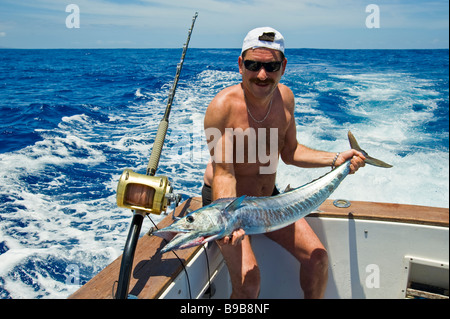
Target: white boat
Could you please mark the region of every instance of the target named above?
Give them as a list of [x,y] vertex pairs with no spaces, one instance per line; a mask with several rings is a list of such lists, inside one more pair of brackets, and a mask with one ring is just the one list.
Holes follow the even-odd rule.
[[[399,299],[408,298],[449,299],[449,209],[398,204],[366,202],[352,202],[348,208],[338,208],[328,199],[318,211],[305,217],[328,251],[329,259],[329,275],[325,298],[334,299],[371,299],[386,298]],[[180,260],[171,252],[162,255],[159,251],[165,244],[162,238],[144,235],[139,241],[136,250],[130,282],[129,297],[141,299],[197,299],[208,298],[227,299],[231,293],[231,285],[226,264],[216,244],[210,242],[207,247],[197,247],[175,251]],[[288,252],[263,235],[254,235],[251,241],[261,270],[261,288],[259,298],[270,299],[287,299],[304,298],[299,283],[299,270],[301,266]],[[111,299],[117,286],[121,256],[71,295],[72,299]],[[184,216],[189,209],[195,210],[201,206],[201,198],[190,198],[176,210],[175,216]],[[168,216],[157,225],[159,229],[172,223],[172,217]]]

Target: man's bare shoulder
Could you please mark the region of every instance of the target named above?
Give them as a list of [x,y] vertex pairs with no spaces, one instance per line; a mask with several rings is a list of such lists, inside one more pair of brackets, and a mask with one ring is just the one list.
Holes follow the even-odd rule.
[[295,98],[293,93],[291,89],[285,85],[280,83],[278,86],[279,89],[283,99],[283,101],[287,101],[284,103],[286,108],[287,108],[291,111],[293,111],[295,106]]
[[242,90],[240,85],[238,84],[239,85],[234,85],[226,88],[219,92],[214,98],[209,105],[214,107],[218,105],[222,107],[228,106],[232,104],[233,100],[239,98],[240,94]]
[[236,105],[236,101],[240,99],[240,94],[242,94],[240,84],[228,87],[219,92],[214,98],[209,105],[206,111],[205,118],[215,117],[217,120],[224,120],[231,112],[231,108]]

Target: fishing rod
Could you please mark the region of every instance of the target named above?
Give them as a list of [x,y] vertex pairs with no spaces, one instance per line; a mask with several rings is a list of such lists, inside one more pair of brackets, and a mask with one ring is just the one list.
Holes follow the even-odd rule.
[[[178,82],[191,36],[198,13],[196,12],[192,20],[192,24],[188,32],[187,40],[183,47],[181,59],[177,66],[175,78],[171,89],[169,93],[168,100],[164,115],[159,125],[147,167],[145,175],[136,173],[129,169],[124,170],[119,180],[117,191],[117,206],[132,209],[133,216],[128,235],[123,252],[120,270],[117,290],[115,296],[116,299],[127,299],[130,279],[135,251],[141,228],[144,217],[150,213],[159,214],[167,209],[170,204],[175,202],[177,206],[182,196],[173,193],[173,189],[167,177],[165,176],[155,176],[159,162],[163,146],[169,123],[169,118]],[[128,192],[137,186],[141,188],[149,199],[145,205],[139,205],[132,203],[128,200]]]

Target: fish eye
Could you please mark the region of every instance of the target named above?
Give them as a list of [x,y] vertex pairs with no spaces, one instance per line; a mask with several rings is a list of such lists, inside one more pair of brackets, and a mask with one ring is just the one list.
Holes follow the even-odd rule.
[[186,220],[188,223],[193,223],[194,221],[194,217],[192,216],[188,216],[187,215]]

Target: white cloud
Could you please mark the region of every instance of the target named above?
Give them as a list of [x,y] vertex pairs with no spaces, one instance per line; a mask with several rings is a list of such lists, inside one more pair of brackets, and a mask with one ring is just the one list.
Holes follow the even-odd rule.
[[5,37],[6,36],[6,32],[0,32],[0,37]]

